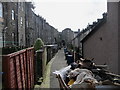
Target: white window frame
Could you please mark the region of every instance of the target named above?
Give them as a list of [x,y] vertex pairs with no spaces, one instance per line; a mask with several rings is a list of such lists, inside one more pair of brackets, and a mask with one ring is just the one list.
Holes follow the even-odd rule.
[[23,17],[21,17],[20,20],[21,25],[23,25]]
[[15,20],[15,12],[12,8],[12,20]]

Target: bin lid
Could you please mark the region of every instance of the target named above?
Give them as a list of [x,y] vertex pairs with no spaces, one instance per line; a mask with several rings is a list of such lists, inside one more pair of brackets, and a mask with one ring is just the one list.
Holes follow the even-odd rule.
[[45,50],[42,49],[40,49],[35,52],[43,52]]
[[74,55],[68,55],[66,56],[72,57]]

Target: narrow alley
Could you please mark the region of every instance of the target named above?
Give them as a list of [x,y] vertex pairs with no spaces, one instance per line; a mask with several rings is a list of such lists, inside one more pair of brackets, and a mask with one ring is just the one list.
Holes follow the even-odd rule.
[[52,73],[59,70],[67,66],[64,53],[63,49],[60,50],[56,53],[56,54],[51,60],[48,65],[47,69],[46,73],[47,72],[45,80],[44,80],[40,86],[38,85],[34,87],[36,88],[60,88],[58,78],[57,79],[55,74]]
[[[77,0],[81,2],[76,2],[76,0],[65,0],[58,2],[49,0],[41,0],[38,2],[40,0],[9,0],[6,3],[6,0],[2,0],[0,3],[0,90],[14,89],[16,90],[21,89],[28,90],[48,88],[52,89],[59,88],[65,90],[70,90],[77,87],[79,90],[83,85],[85,90],[90,87],[95,90],[97,86],[105,88],[106,87],[111,90],[114,86],[120,88],[120,0],[116,0],[115,2],[109,2],[110,0],[91,0],[89,3],[89,0]],[[50,1],[51,3],[47,2]]]
[[63,49],[61,50],[59,50],[59,51],[54,58],[54,60],[51,66],[50,80],[50,88],[59,88],[59,84],[57,79],[55,75],[52,73],[56,70],[59,70],[67,66],[66,61],[64,55]]

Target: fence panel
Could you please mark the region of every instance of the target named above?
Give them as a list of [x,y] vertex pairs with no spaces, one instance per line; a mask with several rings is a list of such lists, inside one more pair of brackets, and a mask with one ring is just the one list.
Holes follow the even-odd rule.
[[24,62],[24,68],[25,78],[24,76],[25,80],[25,88],[27,88],[27,68],[26,63],[27,65],[27,59],[26,52],[23,53],[24,59],[23,58]]
[[20,69],[21,71],[20,66],[21,68],[20,64],[20,60],[19,56],[15,56],[16,64],[16,74],[17,80],[18,88],[22,88],[22,81],[21,76],[21,72]]
[[27,50],[27,54],[29,55],[27,55],[29,59],[28,62],[29,60],[29,83],[31,88],[35,87],[33,86],[34,84],[34,54],[31,53],[34,53],[34,50],[30,48],[28,49]]
[[34,49],[33,47],[31,48],[25,49],[11,54],[5,55],[3,55],[2,65],[3,77],[2,76],[3,82],[3,88],[29,88],[29,89],[34,87]]
[[23,88],[25,88],[25,78],[24,65],[24,58],[23,54],[20,54],[20,58],[21,70],[21,75]]
[[15,72],[16,74],[15,69],[14,64],[15,66],[14,58],[11,58],[9,64],[10,62],[10,71],[9,75],[10,73],[9,79],[10,77],[10,87],[13,88],[17,88],[17,84],[15,83],[17,83],[16,80]]

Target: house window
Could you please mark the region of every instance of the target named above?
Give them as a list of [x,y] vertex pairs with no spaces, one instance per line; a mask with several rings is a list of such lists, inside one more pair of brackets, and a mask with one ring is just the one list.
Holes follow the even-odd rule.
[[20,8],[23,12],[23,6],[22,2],[19,2],[19,10]]
[[13,9],[12,12],[12,20],[15,20],[15,13]]
[[15,42],[15,33],[13,31],[11,34],[13,41],[12,43],[14,46]]
[[21,3],[21,7],[22,11],[24,11],[23,8],[23,3]]
[[21,24],[22,26],[23,24],[23,20],[22,16],[20,20]]
[[0,3],[0,18],[3,17],[3,12],[2,7],[2,3]]

